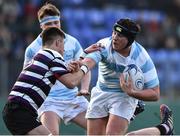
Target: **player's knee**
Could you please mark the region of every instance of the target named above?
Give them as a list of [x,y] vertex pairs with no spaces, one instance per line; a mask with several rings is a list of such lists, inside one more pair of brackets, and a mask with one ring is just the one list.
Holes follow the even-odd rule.
[[59,131],[57,130],[50,130],[53,136],[54,135],[59,135]]
[[49,131],[53,134],[51,135],[59,135],[59,129],[51,128],[53,127],[48,127]]

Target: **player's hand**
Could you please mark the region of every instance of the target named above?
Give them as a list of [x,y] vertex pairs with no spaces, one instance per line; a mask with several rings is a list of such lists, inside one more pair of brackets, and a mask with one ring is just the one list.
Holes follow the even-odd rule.
[[78,61],[71,61],[68,65],[68,69],[67,67],[68,71],[69,71],[73,73],[74,72],[75,72],[79,71],[80,67],[80,62]]
[[133,86],[131,77],[130,76],[126,82],[123,74],[121,74],[119,78],[120,80],[120,86],[122,90],[126,93],[131,96],[132,93],[133,95],[134,89],[133,91]]
[[83,96],[81,95],[86,96],[90,95],[90,92],[88,90],[83,89],[81,90],[77,93],[77,96]]
[[88,47],[83,51],[88,54],[89,53],[93,52],[98,51],[102,48],[104,47],[99,43],[94,43],[96,44],[93,44]]

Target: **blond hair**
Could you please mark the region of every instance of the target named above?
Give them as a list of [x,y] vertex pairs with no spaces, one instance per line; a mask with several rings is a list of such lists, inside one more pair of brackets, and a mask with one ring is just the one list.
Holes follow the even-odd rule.
[[37,14],[38,16],[38,20],[40,21],[43,17],[48,16],[60,16],[60,12],[56,7],[56,6],[50,3],[46,3],[46,4],[42,6],[39,10]]

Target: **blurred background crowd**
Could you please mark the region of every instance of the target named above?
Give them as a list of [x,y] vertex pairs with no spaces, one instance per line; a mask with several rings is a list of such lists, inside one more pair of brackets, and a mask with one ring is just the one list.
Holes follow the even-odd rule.
[[[136,40],[145,47],[155,63],[161,84],[161,93],[163,97],[167,97],[173,99],[180,95],[180,44],[179,46],[180,38],[180,0],[158,0],[158,2],[155,0],[55,0],[51,2],[56,5],[61,12],[61,17],[62,29],[67,33],[77,38],[80,42],[83,48],[85,48],[100,39],[111,35],[113,25],[119,18],[131,18],[140,24],[142,30]],[[44,4],[46,0],[0,0],[0,96],[7,96],[19,73],[22,68],[25,49],[38,35],[41,31],[39,27],[37,16],[37,12],[40,6]],[[97,71],[95,69],[92,76],[92,85],[95,84]]]

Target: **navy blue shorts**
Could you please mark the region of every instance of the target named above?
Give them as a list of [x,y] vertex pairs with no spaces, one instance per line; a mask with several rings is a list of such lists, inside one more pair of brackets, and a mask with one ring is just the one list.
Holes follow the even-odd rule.
[[36,112],[32,112],[32,111],[28,109],[24,106],[17,102],[14,102],[8,101],[5,106],[2,113],[4,122],[9,131],[14,135],[24,135],[26,134],[33,129],[43,124],[37,120],[37,116],[38,116]]

